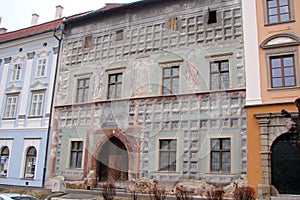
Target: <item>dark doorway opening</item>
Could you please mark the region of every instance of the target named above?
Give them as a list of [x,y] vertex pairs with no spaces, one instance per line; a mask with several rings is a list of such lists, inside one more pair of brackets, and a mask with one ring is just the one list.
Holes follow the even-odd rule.
[[128,153],[126,148],[124,144],[119,139],[115,137],[112,137],[104,143],[100,151],[98,158],[98,169],[97,169],[99,177],[99,181],[102,182],[110,182],[108,183],[122,182],[128,180]]
[[300,189],[299,191],[300,185],[300,149],[296,147],[295,142],[296,144],[295,138],[292,134],[286,133],[276,139],[273,144],[271,150],[272,154],[271,155],[272,181],[272,185],[274,185],[281,194],[300,194]]

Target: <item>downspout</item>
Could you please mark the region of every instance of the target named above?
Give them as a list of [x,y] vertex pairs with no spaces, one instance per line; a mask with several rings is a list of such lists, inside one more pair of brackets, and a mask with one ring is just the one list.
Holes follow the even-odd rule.
[[[54,78],[53,83],[53,87],[51,101],[50,114],[49,116],[48,129],[46,141],[46,148],[44,165],[43,172],[42,186],[44,189],[45,185],[46,175],[48,160],[48,154],[49,150],[48,149],[49,147],[50,137],[52,129],[52,119],[53,115],[52,114],[54,110],[54,104],[56,85],[56,81],[58,72],[60,56],[61,45],[63,37],[64,25],[63,23],[62,23],[59,28],[55,28],[53,31],[53,35],[58,41],[58,47],[56,63]],[[59,31],[58,33],[56,32],[60,30],[60,35],[59,35]],[[60,36],[55,35],[57,34]]]

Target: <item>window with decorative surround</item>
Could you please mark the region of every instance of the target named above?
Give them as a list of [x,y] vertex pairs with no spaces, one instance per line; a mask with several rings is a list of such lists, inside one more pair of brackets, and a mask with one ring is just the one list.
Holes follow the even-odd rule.
[[11,75],[11,80],[12,82],[16,81],[20,81],[21,77],[21,64],[15,64],[13,67]]
[[77,88],[76,99],[76,103],[80,103],[87,102],[88,100],[89,95],[90,79],[91,78],[88,77],[84,78],[79,78],[77,81],[77,86],[76,90]]
[[275,24],[290,22],[290,21],[294,20],[294,10],[293,12],[294,4],[294,0],[266,0],[265,2],[264,0],[265,14],[265,23],[270,25]]
[[46,77],[47,60],[46,58],[45,58],[40,58],[38,61],[38,63],[36,71],[36,78],[45,77]]
[[30,116],[33,117],[42,116],[43,112],[44,98],[44,92],[34,92],[32,95],[31,105],[30,112]]
[[11,94],[7,96],[5,110],[4,114],[4,118],[15,118],[16,116],[18,100],[18,94]]
[[177,140],[175,139],[160,139],[159,142],[159,171],[170,171],[175,172],[176,170],[176,160],[177,144]]
[[212,138],[210,142],[211,144],[210,148],[211,150],[211,159],[210,168],[211,172],[216,172],[229,173],[231,170],[231,142],[230,138]]
[[70,158],[70,168],[80,168],[82,167],[83,151],[83,141],[71,141]]

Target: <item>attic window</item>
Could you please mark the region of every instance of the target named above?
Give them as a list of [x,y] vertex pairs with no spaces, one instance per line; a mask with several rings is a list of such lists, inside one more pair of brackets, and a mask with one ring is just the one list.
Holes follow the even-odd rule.
[[170,18],[169,21],[169,29],[175,31],[179,30],[178,29],[178,18],[176,17],[172,17],[174,18]]
[[84,42],[84,48],[90,48],[92,44],[92,36],[86,36]]
[[116,41],[122,41],[123,40],[124,30],[120,30],[116,31]]
[[217,11],[215,10],[210,11],[209,9],[208,14],[208,22],[206,23],[211,24],[218,22],[217,21]]

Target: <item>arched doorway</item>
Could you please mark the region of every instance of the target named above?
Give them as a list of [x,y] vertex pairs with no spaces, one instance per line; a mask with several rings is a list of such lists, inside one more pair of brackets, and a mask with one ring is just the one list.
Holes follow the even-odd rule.
[[278,137],[274,142],[271,148],[271,161],[272,183],[281,194],[300,194],[300,189],[299,191],[300,185],[300,149],[295,146],[295,139],[292,134],[287,133]]
[[111,183],[118,182],[122,182],[128,180],[128,152],[125,146],[122,142],[122,141],[115,137],[112,137],[106,141],[103,145],[100,151],[98,158],[98,165],[97,172],[99,179],[100,182],[107,182]]

